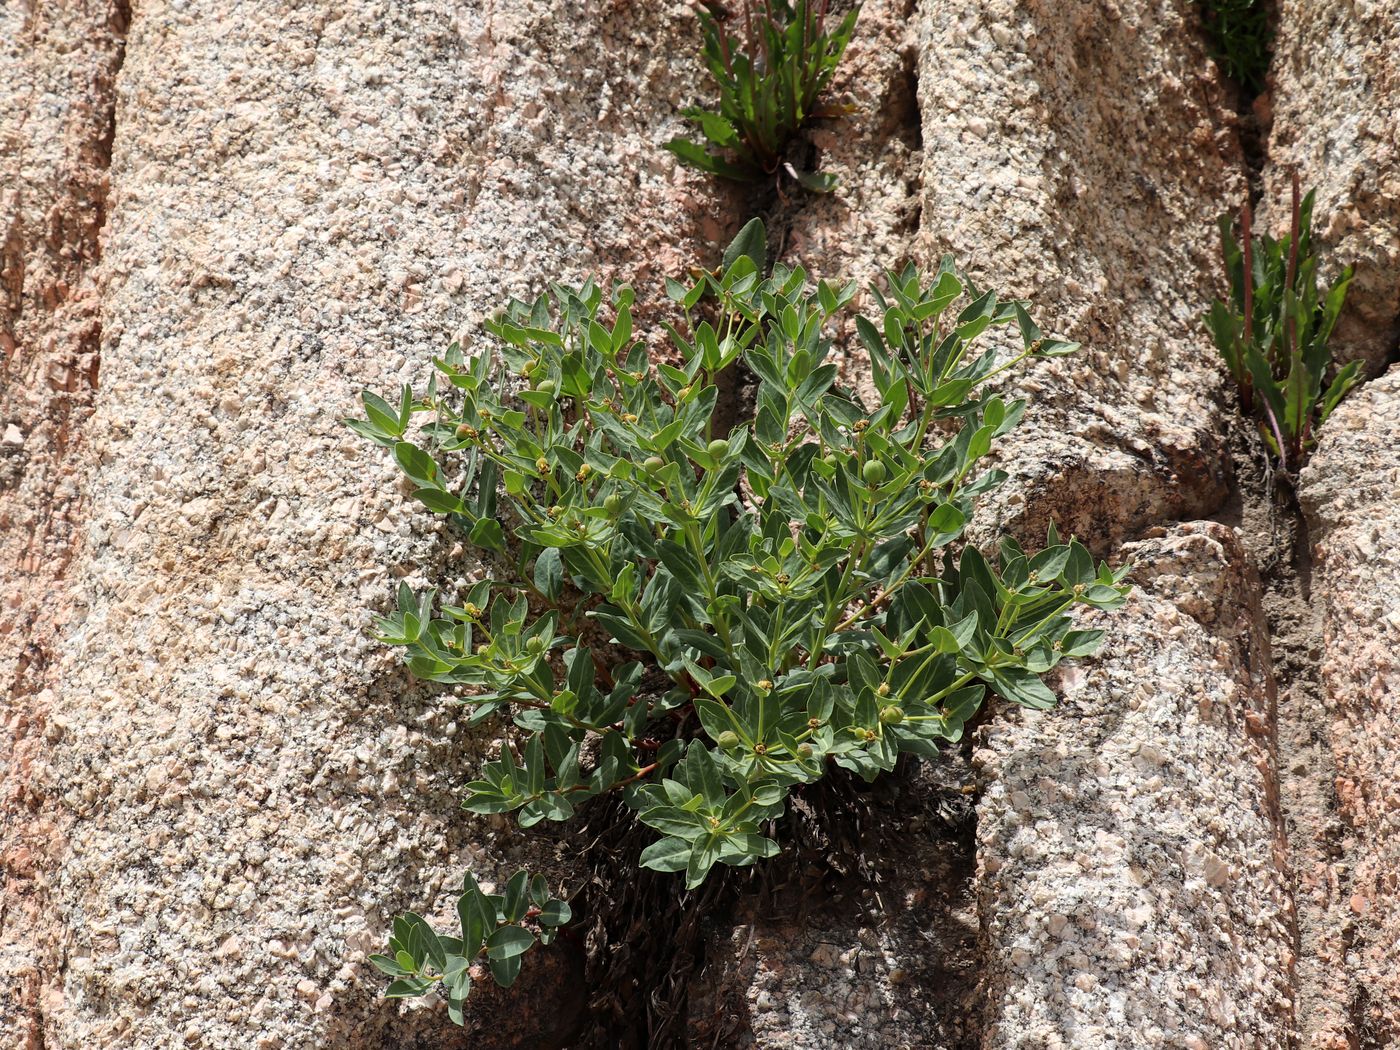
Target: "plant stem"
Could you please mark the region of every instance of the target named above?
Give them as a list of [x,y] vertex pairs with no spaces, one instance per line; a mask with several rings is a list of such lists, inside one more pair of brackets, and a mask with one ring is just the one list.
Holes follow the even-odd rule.
[[[1244,317],[1243,346],[1248,348],[1253,338],[1253,285],[1252,212],[1247,189],[1242,211],[1242,250]],[[1246,411],[1253,411],[1252,381],[1247,369],[1243,370],[1240,381],[1243,405]],[[1243,362],[1243,351],[1240,360]]]

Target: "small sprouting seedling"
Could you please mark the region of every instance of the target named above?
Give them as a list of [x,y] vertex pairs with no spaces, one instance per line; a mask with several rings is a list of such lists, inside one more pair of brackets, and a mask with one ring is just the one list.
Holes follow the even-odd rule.
[[1225,73],[1252,94],[1257,95],[1266,89],[1265,79],[1270,63],[1270,51],[1272,36],[1267,0],[1200,0],[1209,52]]
[[[389,448],[428,509],[445,514],[502,564],[454,605],[401,585],[397,612],[378,621],[381,640],[401,647],[416,677],[461,687],[477,721],[496,712],[512,721],[499,753],[466,788],[465,809],[483,814],[517,813],[520,825],[566,820],[588,799],[614,791],[656,835],[639,862],[698,886],[716,864],[746,866],[779,851],[769,834],[790,793],[840,766],[870,781],[907,753],[937,759],[941,742],[957,741],[989,690],[1018,705],[1047,709],[1056,699],[1041,677],[1062,660],[1095,652],[1102,632],[1074,628],[1075,607],[1114,608],[1123,602],[1125,577],[1051,531],[1047,548],[1031,555],[1007,537],[991,559],[963,539],[968,520],[1007,475],[982,463],[997,440],[1018,424],[1026,404],[988,393],[987,383],[1029,359],[1072,353],[1078,345],[1044,337],[1022,306],[973,287],[946,260],[928,280],[911,267],[887,275],[874,318],[855,318],[879,400],[868,406],[838,387],[826,323],[853,299],[855,286],[809,285],[804,271],[777,265],[767,278],[764,228],[756,220],[743,230],[717,272],[666,286],[686,320],[667,329],[682,365],[652,361],[633,331],[631,290],[557,286],[531,303],[515,301],[486,326],[494,339],[470,358],[455,344],[436,364],[448,390],[400,396],[398,409],[369,393],[357,431]],[[759,381],[753,418],[726,434],[715,431],[716,376],[742,358]],[[985,332],[1013,325],[1020,333],[1018,352],[978,345]],[[395,994],[427,992],[419,952],[409,951],[415,981]],[[510,893],[490,910],[496,924],[518,921]],[[498,959],[480,933],[468,927],[463,943]],[[408,433],[413,412],[433,416],[417,434]],[[438,975],[457,964],[432,958]]]
[[569,904],[552,896],[543,875],[531,878],[521,870],[508,881],[503,894],[485,894],[470,875],[464,876],[462,891],[457,903],[461,937],[440,935],[421,917],[410,912],[395,919],[388,954],[370,956],[371,963],[393,980],[384,993],[391,998],[417,997],[437,989],[447,1003],[451,1020],[463,1024],[463,1008],[472,984],[471,967],[478,961],[484,961],[497,985],[510,988],[521,970],[523,956],[537,943],[549,945],[557,929],[572,918]]
[[784,171],[810,190],[828,193],[835,184],[834,176],[797,170],[784,158],[790,141],[810,118],[838,115],[843,108],[819,105],[818,99],[829,84],[854,31],[860,5],[846,14],[834,28],[828,26],[828,0],[741,0],[742,16],[727,12],[721,4],[712,0],[699,13],[704,39],[703,58],[719,88],[720,100],[717,112],[696,106],[683,112],[698,125],[706,146],[680,137],[665,145],[682,163],[719,176],[742,181],[777,179]]
[[1353,270],[1348,266],[1324,295],[1318,284],[1318,263],[1311,244],[1312,191],[1301,199],[1297,174],[1293,177],[1290,234],[1282,240],[1251,235],[1252,216],[1247,199],[1242,210],[1239,240],[1228,216],[1219,218],[1225,268],[1231,289],[1230,303],[1215,300],[1205,319],[1240,391],[1244,411],[1262,414],[1261,431],[1285,475],[1295,471],[1315,441],[1315,434],[1341,399],[1359,380],[1359,362],[1352,362],[1337,370],[1329,385],[1323,382],[1333,363],[1328,341],[1341,311]]

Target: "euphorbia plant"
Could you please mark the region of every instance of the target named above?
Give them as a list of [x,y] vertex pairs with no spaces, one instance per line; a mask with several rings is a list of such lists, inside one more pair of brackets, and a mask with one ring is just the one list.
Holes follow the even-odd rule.
[[[437,364],[441,378],[418,399],[405,389],[396,407],[368,393],[356,431],[389,448],[425,506],[449,517],[496,560],[495,572],[454,603],[401,586],[398,612],[379,621],[382,640],[400,646],[417,677],[459,687],[475,719],[503,718],[502,752],[467,786],[464,807],[476,813],[517,813],[521,826],[568,818],[590,798],[615,791],[656,836],[638,861],[698,886],[715,864],[747,865],[779,851],[771,832],[790,794],[840,766],[870,781],[906,752],[934,759],[992,692],[1022,706],[1045,709],[1055,701],[1041,677],[1063,659],[1093,653],[1101,632],[1074,628],[1074,607],[1114,608],[1123,602],[1125,571],[1095,564],[1084,547],[1051,534],[1046,548],[1031,555],[1008,537],[990,559],[962,537],[979,499],[990,498],[1006,475],[983,464],[995,441],[1017,425],[1026,405],[987,392],[994,378],[1032,358],[1072,353],[1077,345],[1044,337],[1018,302],[1003,302],[960,277],[948,260],[928,279],[911,268],[887,274],[874,317],[855,320],[879,398],[870,406],[837,386],[827,322],[853,299],[854,286],[810,285],[802,269],[766,268],[763,227],[749,224],[714,273],[667,287],[685,321],[666,328],[679,364],[653,360],[633,333],[630,289],[556,285],[533,302],[514,301],[486,325],[492,340],[470,356],[455,344]],[[742,358],[759,381],[752,419],[726,433],[715,428],[716,376]],[[460,958],[413,952],[414,920],[397,934],[392,969],[400,994],[418,994]],[[493,952],[491,924],[476,924],[457,941],[491,961],[534,941],[510,932]],[[463,915],[491,913],[502,930],[524,915],[467,885]],[[985,332],[1009,327],[1020,331],[1014,354],[981,344]],[[412,433],[415,412],[431,421]]]

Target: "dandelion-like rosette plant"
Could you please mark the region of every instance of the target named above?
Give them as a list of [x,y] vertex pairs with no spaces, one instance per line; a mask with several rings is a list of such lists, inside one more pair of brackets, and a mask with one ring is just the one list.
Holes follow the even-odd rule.
[[1261,416],[1260,432],[1284,474],[1294,474],[1316,441],[1316,433],[1343,397],[1361,380],[1359,361],[1335,366],[1329,340],[1342,311],[1353,272],[1348,266],[1325,291],[1319,281],[1319,262],[1310,240],[1314,192],[1301,196],[1297,174],[1293,175],[1290,232],[1282,239],[1252,236],[1252,214],[1247,200],[1242,210],[1239,238],[1228,216],[1219,219],[1225,270],[1231,288],[1228,301],[1216,300],[1204,319],[1239,391],[1243,409]]
[[734,14],[717,4],[708,4],[699,14],[704,41],[701,55],[719,93],[718,108],[690,107],[683,114],[698,126],[703,142],[678,137],[665,145],[685,165],[736,181],[778,180],[785,173],[810,190],[827,193],[836,185],[833,175],[796,169],[787,159],[789,144],[812,118],[840,115],[848,110],[821,100],[853,35],[860,5],[838,19],[828,17],[828,1],[740,0],[741,14]]

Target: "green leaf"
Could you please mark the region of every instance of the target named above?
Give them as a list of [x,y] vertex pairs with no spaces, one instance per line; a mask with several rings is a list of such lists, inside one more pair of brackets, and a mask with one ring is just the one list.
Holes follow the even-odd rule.
[[695,708],[703,729],[715,741],[721,734],[735,730],[735,722],[727,705],[715,700],[711,700],[701,697],[694,701]]
[[1049,709],[1055,705],[1056,697],[1044,684],[1038,676],[1028,671],[1018,668],[992,669],[982,676],[1005,698],[1019,705],[1038,710]]
[[686,139],[676,138],[667,142],[663,147],[673,154],[684,164],[706,172],[739,181],[748,181],[754,178],[753,169],[733,163],[719,156],[708,152],[700,146]]
[[450,956],[443,972],[442,986],[450,999],[465,1000],[470,992],[471,980],[469,971],[470,961],[466,958],[459,956]]
[[496,929],[486,941],[487,954],[491,960],[503,960],[513,958],[523,954],[532,947],[536,939],[533,933],[519,926],[513,925],[504,925]]
[[504,550],[504,532],[499,522],[493,519],[481,518],[474,523],[469,534],[471,541],[478,546],[487,549],[499,551]]
[[405,978],[393,982],[385,989],[385,998],[403,998],[421,996],[431,990],[435,982],[418,978]]
[[431,511],[442,514],[465,513],[466,509],[460,498],[438,489],[427,488],[414,491],[413,496]]
[[[370,391],[366,390],[360,395],[369,421],[378,431],[387,436],[396,437],[402,434],[408,425],[408,415],[393,408],[387,401]],[[406,386],[404,391],[411,405],[411,393]]]
[[685,839],[668,836],[646,847],[641,854],[640,861],[642,867],[665,872],[684,871],[687,867],[692,850],[691,843]]
[[557,927],[568,923],[572,917],[572,912],[569,904],[559,899],[552,899],[542,905],[538,919],[541,924],[548,927]]
[[765,272],[767,263],[766,230],[761,218],[753,218],[746,223],[723,253],[722,268],[726,272],[741,257],[746,257],[752,262],[756,271],[761,274]]
[[704,880],[710,869],[719,859],[720,849],[718,842],[712,838],[707,836],[696,840],[692,846],[686,867],[686,888],[689,890],[697,888]]
[[436,463],[427,453],[409,442],[399,442],[394,445],[393,451],[395,459],[405,475],[425,488],[442,488],[438,478],[438,471]]
[[1060,642],[1063,657],[1070,658],[1092,655],[1100,647],[1104,634],[1100,629],[1089,631],[1068,631]]
[[1069,550],[1062,578],[1065,584],[1071,587],[1078,585],[1087,585],[1093,581],[1095,576],[1093,561],[1087,550],[1082,544],[1072,540],[1069,546]]
[[479,951],[489,932],[495,928],[496,920],[494,908],[490,906],[470,875],[464,877],[464,891],[457,901],[457,909],[462,932],[462,938],[465,951],[474,954]]
[[496,983],[503,988],[510,988],[518,977],[521,970],[522,960],[520,954],[508,957],[490,957],[489,962],[489,968]]
[[373,954],[368,957],[370,962],[383,973],[392,977],[405,976],[411,974],[412,970],[404,967],[393,958],[383,955]]
[[929,527],[933,532],[941,534],[954,535],[960,534],[966,521],[966,516],[958,506],[950,503],[945,503],[940,505],[930,514],[928,522]]
[[536,561],[534,569],[534,585],[539,592],[552,601],[557,600],[562,591],[563,577],[563,569],[560,551],[556,548],[546,548]]
[[[511,877],[506,887],[502,909],[507,922],[517,922],[524,917],[529,905],[528,892],[528,873],[522,870]],[[530,738],[530,747],[539,747],[541,764],[542,762],[542,742],[540,736],[536,735]]]
[[1021,333],[1024,345],[1028,348],[1034,343],[1042,338],[1042,333],[1038,326],[1033,322],[1022,304],[1018,302],[1013,304],[1017,323]]
[[721,115],[697,108],[684,110],[684,115],[699,124],[702,134],[714,145],[722,148],[734,145],[738,140],[738,136],[732,124]]

